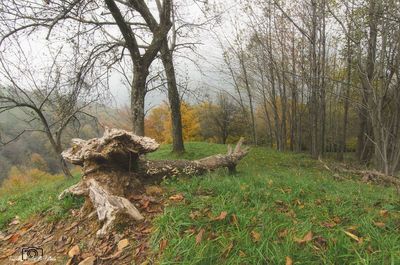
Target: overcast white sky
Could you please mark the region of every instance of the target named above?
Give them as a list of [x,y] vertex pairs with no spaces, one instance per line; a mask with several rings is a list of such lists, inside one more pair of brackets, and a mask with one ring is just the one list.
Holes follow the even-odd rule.
[[[191,91],[212,94],[217,90],[224,89],[228,89],[229,82],[224,82],[225,77],[219,71],[223,66],[222,49],[220,43],[226,36],[230,36],[233,29],[231,23],[237,9],[239,0],[232,0],[228,1],[220,0],[209,0],[211,8],[215,3],[218,9],[213,14],[209,13],[205,14],[203,9],[191,0],[186,0],[187,5],[179,9],[180,15],[184,17],[187,22],[198,23],[210,20],[214,27],[210,31],[210,25],[206,25],[201,29],[197,29],[189,38],[183,39],[178,39],[178,43],[187,42],[200,42],[195,52],[189,49],[176,53],[175,64],[177,77],[179,82],[188,81],[188,87]],[[32,34],[26,37],[26,41],[19,42],[29,57],[27,65],[20,66],[23,68],[29,68],[35,71],[42,67],[46,66],[46,58],[49,58],[49,49],[46,48],[49,43],[45,38],[48,31],[44,30],[36,34]],[[123,77],[114,70],[110,77],[110,86],[112,95],[114,99],[114,106],[119,107],[125,105],[129,105],[129,87],[122,81]],[[148,109],[166,99],[166,93],[156,90],[148,94],[146,98],[146,108]],[[214,20],[215,14],[223,14],[218,19],[218,23]],[[50,42],[55,43],[57,38],[50,38]],[[178,55],[182,55],[192,60],[184,59]],[[216,33],[221,37],[219,41],[216,37]],[[62,41],[55,45],[63,46]],[[190,97],[192,101],[196,99]],[[192,62],[195,61],[196,65]]]
[[[211,4],[218,4],[218,10],[217,14],[222,14],[219,18],[217,24],[213,15],[207,14],[195,4],[188,6],[181,12],[187,17],[187,21],[192,21],[197,23],[209,20],[211,20],[210,25],[206,25],[203,29],[198,29],[195,35],[195,38],[183,39],[178,40],[178,42],[202,42],[197,47],[195,52],[189,49],[184,50],[181,54],[192,59],[190,60],[183,58],[176,54],[175,60],[176,73],[179,80],[185,83],[187,78],[189,89],[197,94],[200,92],[201,94],[205,93],[212,94],[218,90],[228,88],[229,83],[225,82],[226,76],[222,76],[220,70],[223,65],[223,59],[222,55],[223,51],[221,47],[220,41],[224,41],[224,36],[229,36],[232,31],[231,17],[235,16],[237,5],[236,0],[225,1],[221,0],[213,0]],[[118,106],[129,104],[129,90],[120,82],[121,78],[118,74],[112,75],[112,92]],[[154,106],[166,99],[166,94],[157,90],[149,93],[146,98],[146,104],[147,108]],[[192,101],[196,98],[189,93],[186,99]],[[219,41],[216,37],[216,32],[222,36]],[[211,22],[214,26],[210,31]],[[196,61],[196,66],[191,60]]]

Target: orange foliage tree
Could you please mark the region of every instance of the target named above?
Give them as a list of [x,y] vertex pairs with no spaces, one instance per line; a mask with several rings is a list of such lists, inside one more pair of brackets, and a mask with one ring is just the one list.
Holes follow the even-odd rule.
[[[158,106],[152,109],[145,121],[145,135],[154,139],[161,143],[172,143],[172,133],[171,135],[172,125],[170,115],[170,107],[165,103],[163,103]],[[198,117],[198,113],[196,108],[185,102],[181,102],[181,110],[183,130],[183,135],[184,141],[189,141],[198,140],[199,138],[200,125]]]

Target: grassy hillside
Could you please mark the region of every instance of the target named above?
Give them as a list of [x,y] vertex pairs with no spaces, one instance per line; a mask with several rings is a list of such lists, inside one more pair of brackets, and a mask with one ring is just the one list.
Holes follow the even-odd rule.
[[[168,244],[161,257],[161,264],[285,264],[286,257],[290,257],[296,264],[400,264],[400,200],[393,189],[374,186],[351,181],[339,182],[334,181],[330,172],[323,170],[317,162],[302,154],[279,153],[266,148],[254,148],[238,167],[239,173],[235,176],[230,176],[224,171],[216,172],[205,177],[175,180],[167,183],[171,194],[181,193],[186,200],[179,203],[172,203],[156,221],[157,230],[153,237],[153,243],[155,248],[163,238]],[[188,146],[190,158],[202,157],[208,153],[224,152],[226,146],[194,143]],[[312,239],[308,242],[300,243],[305,236],[312,231]],[[213,221],[222,212],[228,213],[224,219]],[[196,244],[196,236],[204,230],[201,241]],[[164,150],[153,156],[161,158]]]
[[[284,264],[290,260],[297,264],[400,264],[400,200],[393,189],[364,184],[354,181],[334,181],[331,173],[325,170],[315,161],[303,154],[280,153],[266,148],[253,148],[245,159],[241,162],[236,175],[232,176],[221,170],[205,176],[167,180],[163,185],[167,191],[166,198],[179,193],[185,198],[181,201],[169,200],[163,214],[156,218],[151,241],[154,253],[159,252],[160,264]],[[4,225],[17,214],[23,219],[36,212],[47,211],[48,218],[64,218],[70,208],[78,208],[82,201],[71,196],[64,201],[56,201],[56,194],[77,180],[73,179],[67,183],[63,181],[46,184],[18,194],[5,194],[0,199],[0,225]],[[185,158],[192,159],[226,151],[226,146],[206,143],[187,143]],[[149,156],[153,159],[172,159],[169,146],[164,146],[158,151]]]

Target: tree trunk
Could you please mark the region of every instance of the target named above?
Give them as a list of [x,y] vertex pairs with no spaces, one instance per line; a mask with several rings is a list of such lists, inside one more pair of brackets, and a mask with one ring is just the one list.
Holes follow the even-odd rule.
[[143,217],[135,207],[126,197],[143,191],[146,184],[157,182],[169,177],[183,175],[199,175],[223,167],[227,167],[230,173],[235,172],[237,163],[248,153],[249,148],[242,148],[243,137],[238,143],[235,149],[228,147],[228,154],[220,154],[193,161],[185,160],[179,160],[171,161],[167,160],[157,161],[146,160],[142,155],[156,150],[160,145],[152,139],[147,137],[141,137],[129,132],[122,130],[106,128],[103,137],[88,140],[74,139],[72,148],[61,153],[65,159],[73,164],[82,166],[84,174],[81,181],[60,194],[60,198],[69,193],[86,196],[87,200],[86,207],[95,207],[99,220],[104,222],[103,227],[97,232],[97,236],[103,236],[112,228],[114,223],[121,214],[140,221]]
[[181,110],[180,107],[180,98],[177,86],[174,66],[173,62],[172,53],[169,49],[167,41],[165,39],[161,49],[161,56],[167,79],[168,87],[168,96],[171,113],[173,149],[173,153],[184,153],[184,146],[182,128]]
[[144,136],[144,126],[145,106],[146,84],[146,80],[149,73],[147,69],[139,64],[134,64],[134,72],[132,85],[131,90],[131,110],[133,130],[135,134],[140,136]]

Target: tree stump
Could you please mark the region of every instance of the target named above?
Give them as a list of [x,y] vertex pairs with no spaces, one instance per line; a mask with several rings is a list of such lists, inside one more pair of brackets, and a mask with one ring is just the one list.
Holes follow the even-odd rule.
[[102,228],[97,232],[97,236],[103,236],[112,229],[113,223],[119,214],[124,214],[137,221],[144,218],[136,208],[126,197],[135,192],[142,192],[146,184],[157,182],[169,177],[184,175],[200,175],[218,168],[225,167],[231,172],[235,171],[237,163],[248,153],[249,149],[242,147],[243,137],[233,150],[229,145],[227,154],[219,154],[193,161],[185,160],[163,160],[155,161],[145,159],[144,154],[158,150],[159,144],[154,140],[147,137],[141,137],[124,130],[107,128],[101,138],[95,138],[88,140],[72,139],[72,147],[62,153],[65,160],[73,164],[83,167],[83,176],[80,182],[63,191],[58,198],[62,199],[68,193],[87,197],[85,205],[89,204],[95,208],[99,221],[103,222]]

